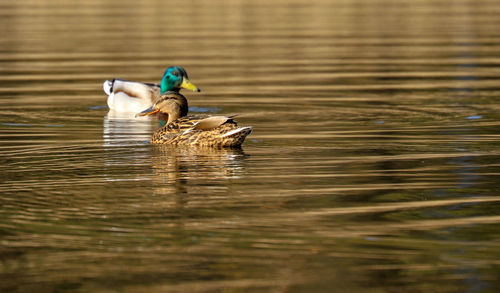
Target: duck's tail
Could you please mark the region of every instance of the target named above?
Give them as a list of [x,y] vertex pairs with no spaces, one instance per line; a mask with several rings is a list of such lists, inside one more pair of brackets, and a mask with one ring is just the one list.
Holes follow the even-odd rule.
[[247,136],[251,133],[253,129],[250,125],[246,127],[241,127],[230,131],[225,133],[226,134],[221,135],[221,137],[224,141],[224,146],[234,147],[236,146],[240,146],[244,141],[246,137]]
[[109,96],[113,91],[113,81],[105,80],[107,81],[104,81],[103,85],[103,89],[105,93]]

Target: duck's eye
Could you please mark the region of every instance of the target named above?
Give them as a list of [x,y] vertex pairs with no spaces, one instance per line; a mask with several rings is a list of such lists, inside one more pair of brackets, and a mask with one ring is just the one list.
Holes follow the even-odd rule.
[[178,72],[172,72],[172,75],[177,76],[178,76]]

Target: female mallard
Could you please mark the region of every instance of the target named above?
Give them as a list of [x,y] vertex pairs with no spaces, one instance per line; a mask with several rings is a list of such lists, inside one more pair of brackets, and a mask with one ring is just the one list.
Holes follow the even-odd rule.
[[159,112],[164,115],[168,116],[166,125],[154,132],[150,143],[156,144],[185,145],[215,147],[239,147],[244,141],[247,135],[251,133],[253,127],[238,127],[236,122],[232,118],[235,116],[218,116],[194,115],[186,116],[188,111],[188,103],[186,98],[178,92],[167,92],[150,108],[143,111],[136,115],[144,116]]
[[129,81],[118,79],[114,79],[111,81],[106,80],[103,85],[104,92],[108,95],[107,103],[110,109],[119,112],[131,112],[136,113],[152,106],[155,101],[164,93],[168,91],[178,92],[182,88],[188,89],[194,91],[201,91],[189,81],[186,71],[180,66],[168,67],[165,72],[160,84],[146,83]]

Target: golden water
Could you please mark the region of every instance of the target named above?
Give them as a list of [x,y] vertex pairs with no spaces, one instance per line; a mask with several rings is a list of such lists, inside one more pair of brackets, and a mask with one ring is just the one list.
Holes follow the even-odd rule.
[[[346,0],[276,1],[103,1],[3,0],[0,4],[0,248],[0,292],[497,292],[500,272],[500,142],[500,2],[484,0],[350,1]],[[108,114],[101,82],[114,77],[158,83],[166,66],[183,65],[202,93],[186,93],[193,113],[238,114],[239,125],[252,125],[254,130],[240,150],[206,150],[153,147],[147,142],[158,121],[125,119]]]

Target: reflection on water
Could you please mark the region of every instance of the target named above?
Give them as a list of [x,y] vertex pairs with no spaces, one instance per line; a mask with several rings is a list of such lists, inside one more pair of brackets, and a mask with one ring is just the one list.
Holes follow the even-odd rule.
[[144,143],[150,140],[153,129],[153,123],[149,117],[139,117],[135,118],[135,115],[130,113],[118,113],[113,111],[109,111],[104,118],[103,127],[103,146],[108,147],[132,144],[133,143]]
[[[151,157],[152,165],[153,196],[161,196],[165,197],[164,204],[171,205],[179,209],[184,207],[189,204],[190,199],[198,194],[203,194],[207,192],[207,187],[203,186],[202,181],[207,185],[211,182],[219,182],[222,180],[232,180],[240,178],[245,175],[244,161],[246,156],[243,150],[239,149],[228,149],[194,148],[183,149],[167,146],[155,146]],[[216,189],[218,187],[214,186],[210,188]]]
[[[145,161],[149,159],[149,154],[146,152],[140,152],[134,151],[134,147],[148,144],[152,133],[154,122],[148,117],[141,117],[136,119],[132,113],[118,113],[111,110],[104,117],[102,134],[105,159],[105,163],[104,170],[109,170],[110,174],[106,174],[107,181],[138,181],[148,179],[142,175],[135,176],[132,178],[124,178],[120,174],[116,174],[116,168],[126,168],[131,165],[142,166]],[[129,149],[124,152],[117,152],[116,149]]]
[[153,169],[158,177],[159,181],[168,184],[169,178],[173,180],[178,178],[185,179],[193,178],[200,179],[212,179],[217,180],[221,179],[240,178],[244,175],[243,163],[246,156],[242,149],[188,148],[178,148],[160,145],[154,147],[151,159],[153,163]]
[[[498,287],[499,224],[499,123],[500,3],[493,1],[361,0],[263,1],[82,1],[75,3],[56,1],[9,0],[1,2],[0,75],[0,275],[0,292],[248,292],[358,292],[496,292]],[[102,82],[113,77],[157,83],[167,66],[182,65],[202,93],[185,92],[192,111],[225,115],[236,114],[242,125],[254,125],[254,131],[241,148],[224,150],[153,146],[148,142],[159,120],[108,113]]]

